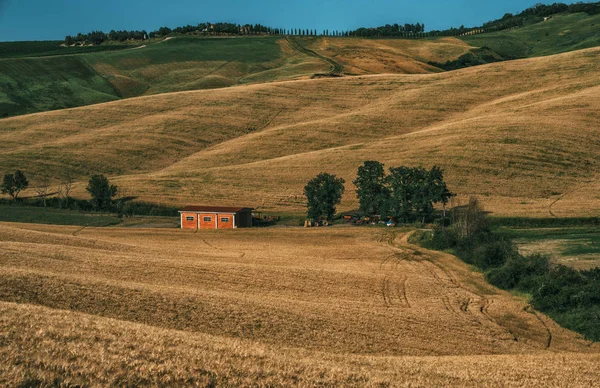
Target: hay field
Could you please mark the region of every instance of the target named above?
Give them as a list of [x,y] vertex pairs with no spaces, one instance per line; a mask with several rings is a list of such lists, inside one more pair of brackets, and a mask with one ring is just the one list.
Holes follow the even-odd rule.
[[84,197],[84,183],[92,173],[105,173],[130,195],[167,204],[212,203],[250,206],[273,212],[303,213],[302,187],[315,174],[325,171],[345,177],[347,191],[340,209],[345,211],[357,206],[351,183],[361,162],[375,158],[390,166],[439,164],[445,169],[450,188],[459,194],[458,202],[473,194],[480,196],[486,208],[497,215],[539,216],[591,216],[600,214],[599,182],[600,138],[598,126],[600,107],[599,48],[551,56],[492,64],[447,73],[416,75],[378,75],[293,81],[157,95],[56,112],[50,112],[0,120],[0,164],[7,170],[21,168],[35,180],[43,175],[55,180],[68,171],[82,180],[74,192]]
[[525,302],[490,286],[455,257],[418,248],[407,243],[407,231],[342,227],[317,230],[281,229],[235,230],[231,232],[67,227],[24,224],[0,224],[0,334],[0,384],[124,384],[207,385],[253,384],[390,385],[496,385],[503,384],[592,385],[598,378],[599,349],[529,308]]
[[428,64],[429,62],[442,63],[454,60],[474,48],[458,38],[445,38],[421,40],[397,39],[389,39],[337,38],[323,37],[321,38],[305,38],[301,39],[304,45],[314,51],[343,65],[345,73],[358,75],[367,74],[424,74],[440,72],[439,68]]

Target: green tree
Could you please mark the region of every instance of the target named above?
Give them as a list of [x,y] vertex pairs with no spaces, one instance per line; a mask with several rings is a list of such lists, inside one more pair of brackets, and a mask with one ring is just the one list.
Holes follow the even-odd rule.
[[375,161],[365,161],[363,165],[358,168],[357,177],[353,183],[356,187],[357,196],[359,201],[359,206],[360,210],[370,216],[380,214],[383,209],[389,195],[389,191],[385,184],[385,172],[383,163]]
[[0,187],[3,194],[8,194],[14,199],[12,200],[17,200],[18,196],[20,192],[28,187],[29,183],[25,175],[21,170],[17,170],[13,175],[8,173],[4,175],[3,182]]
[[415,169],[410,167],[401,166],[389,169],[390,173],[386,178],[386,182],[390,192],[385,208],[386,214],[393,217],[399,221],[408,222],[413,219],[413,203],[415,192]]
[[420,219],[430,219],[434,212],[434,204],[441,203],[445,206],[448,202],[455,194],[451,193],[443,179],[443,170],[438,166],[433,166],[430,171],[420,167],[416,169],[416,179],[415,186],[416,194],[414,198],[415,216]]
[[112,203],[112,198],[117,194],[118,188],[114,185],[110,185],[108,179],[103,175],[93,175],[90,179],[86,188],[86,189],[90,194],[92,198],[92,204],[96,210],[108,210]]
[[308,182],[304,189],[304,193],[307,198],[308,218],[319,221],[322,220],[332,220],[336,210],[336,205],[340,203],[344,190],[344,179],[327,173],[321,173]]
[[395,168],[390,168],[390,173],[386,178],[386,183],[390,193],[387,202],[384,207],[386,214],[391,216],[400,221],[407,222],[413,221],[418,219],[424,221],[432,218],[434,211],[434,204],[441,203],[445,205],[454,194],[449,191],[443,179],[443,170],[437,166],[433,166],[431,170],[427,170],[422,167],[408,167],[403,166]]

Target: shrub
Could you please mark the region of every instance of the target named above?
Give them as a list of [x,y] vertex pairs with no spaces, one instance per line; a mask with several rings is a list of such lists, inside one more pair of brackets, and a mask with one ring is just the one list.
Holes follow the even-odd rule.
[[550,270],[543,283],[533,294],[533,305],[542,311],[546,310],[560,312],[567,312],[570,308],[583,307],[587,304],[583,303],[586,298],[585,291],[586,279],[583,273],[569,267],[562,265],[558,265]]
[[96,210],[111,210],[113,198],[117,193],[118,189],[116,185],[111,185],[108,180],[104,175],[99,174],[91,176],[86,189],[90,194],[92,198],[91,202]]
[[597,323],[600,322],[600,306],[597,305],[589,307],[572,309],[566,312],[560,313],[552,313],[548,314],[561,325],[571,330],[584,334],[585,338],[592,341],[600,341],[600,325]]
[[479,268],[483,270],[489,270],[487,269],[502,267],[508,259],[517,255],[517,252],[514,246],[510,241],[499,240],[488,244],[479,246],[473,250],[472,257],[472,262]]
[[486,279],[492,284],[500,288],[509,290],[516,289],[526,292],[531,292],[541,283],[544,277],[549,272],[549,258],[543,255],[536,254],[526,257],[519,255],[511,255],[503,266],[490,270],[486,275]]

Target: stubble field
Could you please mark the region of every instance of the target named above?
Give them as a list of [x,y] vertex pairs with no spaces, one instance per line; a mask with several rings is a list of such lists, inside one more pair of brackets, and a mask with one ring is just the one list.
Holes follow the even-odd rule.
[[0,331],[2,338],[0,372],[2,383],[132,384],[324,384],[372,385],[437,384],[488,385],[515,383],[526,385],[591,384],[598,379],[599,347],[560,327],[516,297],[493,288],[453,256],[419,249],[407,242],[408,232],[345,227],[311,230],[293,228],[242,230],[228,232],[66,227],[2,223],[0,227]]

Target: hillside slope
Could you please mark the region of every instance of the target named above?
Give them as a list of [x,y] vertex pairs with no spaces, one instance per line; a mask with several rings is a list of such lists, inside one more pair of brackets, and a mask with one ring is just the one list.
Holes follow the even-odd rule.
[[294,50],[283,39],[275,37],[227,38],[203,38],[180,37],[173,39],[151,43],[136,48],[90,53],[83,55],[60,55],[36,58],[4,58],[0,60],[0,117],[100,103],[121,98],[175,91],[220,88],[241,83],[255,83],[310,76],[315,73],[326,71],[328,65],[319,59]]
[[77,56],[61,56],[57,57],[26,58],[12,59],[0,59],[0,117],[4,117],[40,111],[61,109],[116,100],[119,96],[111,84]]
[[[107,173],[131,195],[139,195],[142,199],[180,205],[191,202],[260,206],[273,211],[299,213],[304,211],[302,189],[307,180],[324,170],[344,177],[347,189],[341,209],[351,209],[356,206],[352,183],[358,166],[365,160],[377,159],[389,166],[439,164],[445,169],[450,188],[459,194],[459,201],[472,194],[480,195],[486,207],[498,215],[598,215],[600,199],[594,192],[600,181],[600,134],[597,126],[600,109],[599,48],[552,56],[500,63],[451,72],[426,75],[384,75],[293,81],[151,96],[56,112],[50,112],[0,120],[0,163],[7,170],[22,168],[34,179],[43,175],[56,180],[67,171],[84,181],[93,173]],[[75,192],[85,196],[82,184]]]
[[[61,47],[35,42],[24,42],[21,48],[9,43],[0,43],[0,85],[0,117],[89,105],[124,98],[179,91],[221,88],[241,84],[260,83],[309,77],[330,72],[330,58],[341,61],[337,72],[351,74],[394,73],[406,74],[440,72],[438,68],[428,65],[428,61],[437,60],[441,62],[454,59],[469,50],[469,46],[457,39],[425,40],[420,41],[385,39],[379,40],[332,38],[266,37],[204,38],[196,37],[177,37],[162,41],[155,41],[138,47],[100,50],[105,46],[97,46],[98,52],[91,52],[84,55],[59,55]],[[75,48],[63,48],[67,54]],[[21,58],[30,51],[31,57]],[[58,53],[51,56],[41,56],[49,53]],[[95,47],[84,47],[90,50]]]
[[4,224],[0,226],[0,330],[6,340],[0,351],[0,384],[26,385],[50,383],[116,385],[127,384],[208,385],[288,384],[397,385],[408,383],[455,385],[545,384],[589,385],[598,380],[598,348],[528,307],[525,302],[487,285],[480,275],[451,255],[427,251],[406,243],[406,233],[364,228],[331,228],[327,230],[249,229],[226,233],[210,231],[99,229],[32,225]]
[[[74,48],[57,48],[57,42],[44,42],[0,43],[0,117],[95,104],[122,98],[189,90],[216,89],[235,85],[305,78],[318,74],[425,74],[502,60],[556,54],[600,45],[598,30],[600,15],[579,14],[557,15],[546,21],[514,30],[455,38],[403,39],[372,39],[329,37],[253,37],[213,38],[182,36],[162,41],[155,40],[133,49],[123,45]],[[68,55],[82,50],[88,53],[83,55]],[[29,52],[31,57],[21,58]]]
[[447,38],[420,40],[396,39],[332,38],[328,37],[320,38],[304,38],[300,40],[305,46],[324,56],[340,63],[343,67],[346,74],[383,74],[387,73],[398,74],[423,74],[439,72],[442,70],[429,64],[430,62],[442,63],[455,60],[474,48],[456,38]]
[[522,58],[556,54],[576,50],[600,46],[600,15],[588,15],[583,13],[565,15],[559,14],[543,22],[516,29],[493,33],[461,37],[460,39],[473,46],[482,47],[488,47],[507,59]]

